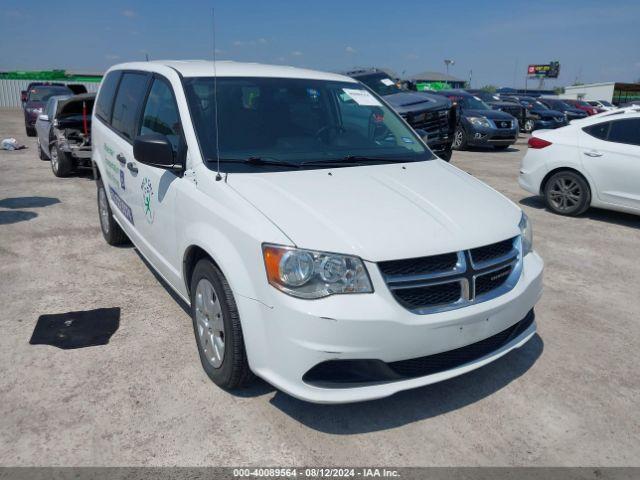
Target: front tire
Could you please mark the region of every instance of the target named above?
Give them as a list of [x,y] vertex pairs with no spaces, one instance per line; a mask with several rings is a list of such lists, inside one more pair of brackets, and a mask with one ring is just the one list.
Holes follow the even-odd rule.
[[534,120],[530,119],[526,119],[523,125],[523,128],[524,132],[530,134],[535,128],[535,124]]
[[591,195],[590,189],[585,179],[579,174],[569,171],[562,171],[555,174],[546,182],[544,190],[544,196],[545,202],[548,208],[555,213],[567,216],[576,216],[582,214],[590,207]]
[[452,150],[450,149],[448,149],[443,151],[438,154],[439,158],[447,162],[450,162],[452,155]]
[[51,166],[53,174],[57,177],[64,177],[68,175],[72,172],[73,168],[73,164],[72,160],[68,154],[59,149],[57,143],[50,147]]
[[37,142],[38,154],[40,159],[45,161],[50,159],[46,156],[46,155],[42,149],[40,142],[39,141]]
[[244,385],[251,379],[252,375],[248,364],[239,315],[232,291],[224,275],[209,259],[201,259],[195,266],[191,280],[191,308],[194,331],[198,351],[203,368],[209,377],[215,384],[224,389],[235,389]]
[[105,240],[109,245],[116,246],[127,242],[128,238],[120,226],[113,217],[112,211],[109,205],[106,191],[101,179],[96,180],[97,186],[97,199],[99,216],[102,234]]
[[25,124],[26,135],[29,137],[36,137],[37,135],[37,133],[35,127],[32,127],[27,124]]
[[457,150],[465,150],[467,147],[467,142],[466,133],[463,127],[458,126],[455,131],[454,136],[454,140],[452,145],[452,149]]

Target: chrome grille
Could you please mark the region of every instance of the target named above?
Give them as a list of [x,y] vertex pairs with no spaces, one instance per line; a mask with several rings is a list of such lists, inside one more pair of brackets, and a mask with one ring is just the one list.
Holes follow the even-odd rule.
[[512,121],[510,120],[496,120],[495,123],[498,129],[499,128],[508,129],[512,128]]
[[521,272],[521,240],[519,236],[507,240],[463,251],[426,257],[380,262],[378,266],[388,287],[396,300],[404,307],[417,314],[424,314],[450,310],[489,300],[505,293],[513,288],[517,282]]

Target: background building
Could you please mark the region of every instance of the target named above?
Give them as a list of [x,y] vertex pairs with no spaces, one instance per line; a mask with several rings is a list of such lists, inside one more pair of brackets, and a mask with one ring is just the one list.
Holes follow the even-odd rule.
[[601,100],[605,100],[617,105],[640,100],[640,83],[603,82],[605,83],[599,83],[571,86],[565,87],[565,93],[560,95],[560,98],[575,99],[590,101]]
[[426,71],[426,72],[419,73],[410,77],[410,81],[415,84],[418,90],[436,90],[451,89],[464,88],[466,84],[466,81],[444,73]]

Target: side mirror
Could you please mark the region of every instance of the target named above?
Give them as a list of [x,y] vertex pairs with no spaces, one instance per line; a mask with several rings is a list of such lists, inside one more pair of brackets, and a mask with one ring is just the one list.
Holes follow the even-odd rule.
[[422,139],[425,143],[428,143],[428,134],[425,130],[421,129],[416,129],[415,131]]
[[49,122],[49,118],[48,115],[44,114],[42,114],[38,116],[38,120],[40,120],[45,122]]
[[24,103],[27,101],[27,96],[28,98],[27,92],[26,90],[22,90],[21,93],[21,102]]
[[173,148],[168,138],[163,134],[150,134],[140,135],[135,138],[133,148],[133,152],[135,159],[141,163],[161,168],[170,169],[177,166],[174,156]]

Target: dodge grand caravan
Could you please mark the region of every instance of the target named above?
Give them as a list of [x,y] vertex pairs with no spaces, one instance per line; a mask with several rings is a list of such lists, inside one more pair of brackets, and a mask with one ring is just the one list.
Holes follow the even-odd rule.
[[405,121],[368,89],[346,76],[293,68],[226,62],[182,61],[127,63],[110,68],[103,80],[92,116],[93,159],[98,170],[97,197],[100,223],[105,240],[112,245],[130,239],[166,283],[190,306],[197,348],[205,372],[218,385],[229,390],[243,385],[255,374],[295,397],[314,402],[348,402],[384,397],[403,390],[440,381],[476,369],[525,344],[536,332],[533,309],[541,294],[543,261],[532,249],[532,231],[528,219],[515,204],[471,176],[435,156]]

